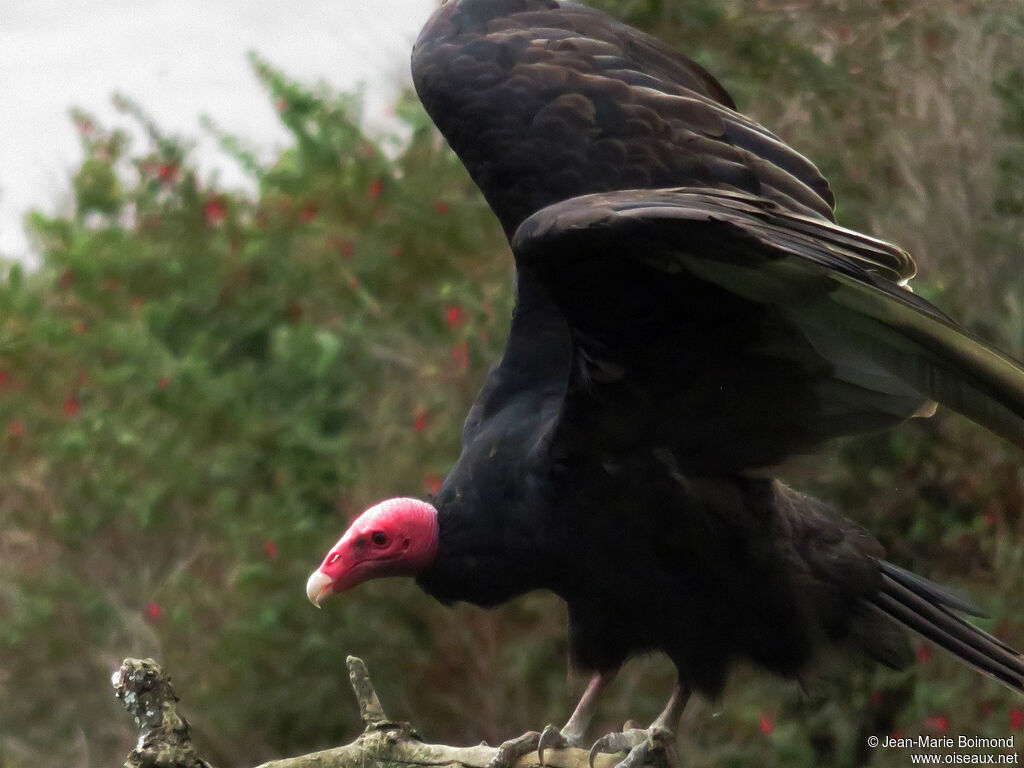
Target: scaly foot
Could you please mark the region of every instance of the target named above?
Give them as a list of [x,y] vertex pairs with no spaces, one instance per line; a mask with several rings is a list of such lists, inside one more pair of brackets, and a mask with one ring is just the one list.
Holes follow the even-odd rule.
[[596,741],[590,749],[589,760],[590,767],[594,768],[594,758],[601,752],[612,753],[628,751],[625,757],[615,768],[637,768],[649,760],[654,760],[662,764],[673,767],[677,765],[674,732],[656,723],[647,729],[630,728],[607,734]]
[[541,766],[546,766],[544,758],[545,749],[561,749],[580,746],[582,742],[580,734],[575,733],[568,731],[564,728],[560,730],[556,726],[548,724],[545,728],[540,737],[537,748],[539,762]]
[[497,752],[488,764],[488,768],[511,768],[522,757],[536,750],[541,740],[541,734],[536,731],[529,731],[518,737],[504,742],[498,747]]

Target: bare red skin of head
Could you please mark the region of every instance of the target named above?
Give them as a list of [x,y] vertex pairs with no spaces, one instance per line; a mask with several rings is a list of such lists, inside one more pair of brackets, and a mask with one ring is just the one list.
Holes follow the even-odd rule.
[[345,533],[326,555],[318,571],[331,579],[330,592],[342,592],[370,579],[391,576],[415,576],[434,560],[438,546],[437,510],[426,502],[409,498],[397,498],[384,501],[368,509],[355,519]]

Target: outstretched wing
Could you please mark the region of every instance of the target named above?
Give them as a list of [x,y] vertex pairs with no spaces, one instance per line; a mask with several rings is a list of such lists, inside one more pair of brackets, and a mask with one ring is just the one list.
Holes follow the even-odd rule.
[[428,112],[468,169],[510,236],[525,217],[545,206],[577,195],[620,189],[702,186],[732,189],[769,199],[788,209],[831,220],[833,201],[827,182],[812,164],[760,125],[735,111],[733,102],[721,85],[697,64],[652,37],[620,23],[598,11],[556,0],[449,0],[428,22],[418,40],[411,60],[415,87]]
[[[591,409],[605,419],[604,434],[646,429],[654,445],[669,447],[687,466],[718,470],[768,465],[832,437],[888,426],[909,416],[935,399],[1024,448],[1024,367],[963,329],[904,285],[913,270],[911,259],[898,248],[816,218],[793,213],[772,202],[736,192],[683,188],[659,190],[631,190],[577,197],[548,207],[526,219],[512,241],[518,265],[544,284],[575,335],[586,372],[584,397],[623,407]],[[629,413],[631,421],[616,422],[616,413]]]

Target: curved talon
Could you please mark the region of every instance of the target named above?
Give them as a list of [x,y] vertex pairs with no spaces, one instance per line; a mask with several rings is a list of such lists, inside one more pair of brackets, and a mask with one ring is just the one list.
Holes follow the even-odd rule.
[[565,748],[571,745],[568,741],[556,726],[549,724],[544,729],[540,736],[537,746],[538,757],[540,766],[545,766],[544,753],[546,749],[557,748]]
[[536,731],[530,731],[518,737],[504,742],[498,747],[495,756],[488,762],[488,768],[511,768],[518,759],[536,749],[540,739],[540,733]]
[[662,726],[655,724],[648,729],[626,729],[620,732],[611,732],[601,737],[592,745],[588,758],[590,768],[594,768],[594,759],[599,752],[611,753],[628,751],[627,755],[617,764],[616,768],[638,768],[646,762],[653,752],[663,752],[668,762],[673,763],[670,752],[675,737],[673,732]]
[[[612,753],[631,749],[640,741],[635,737],[636,731],[626,731],[622,732],[611,732],[601,737],[594,742],[590,749],[588,760],[590,768],[594,768],[594,760],[597,754],[601,752]],[[639,733],[644,734],[641,730]]]

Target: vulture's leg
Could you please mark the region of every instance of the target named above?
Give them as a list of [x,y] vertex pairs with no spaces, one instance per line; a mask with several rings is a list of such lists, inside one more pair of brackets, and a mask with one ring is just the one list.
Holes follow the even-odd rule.
[[638,768],[655,752],[662,752],[670,764],[674,764],[674,733],[690,694],[689,687],[679,681],[676,685],[665,708],[647,729],[631,729],[608,734],[597,740],[591,748],[589,758],[590,767],[593,768],[595,756],[601,752],[614,752],[628,750],[626,757],[615,768]]
[[542,734],[535,731],[531,731],[501,744],[495,756],[490,762],[488,768],[510,768],[519,758],[536,750],[539,756],[540,764],[544,765],[543,757],[544,750],[550,748],[562,748],[570,746],[580,746],[585,731],[595,711],[598,698],[614,677],[615,672],[596,672],[591,679],[577,706],[567,723],[560,731],[552,725],[547,726]]
[[544,766],[544,751],[549,748],[579,747],[595,712],[598,700],[607,686],[614,679],[615,671],[609,672],[595,672],[570,718],[560,730],[553,725],[548,725],[541,734],[537,748],[540,765]]

